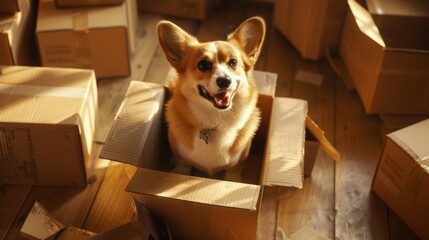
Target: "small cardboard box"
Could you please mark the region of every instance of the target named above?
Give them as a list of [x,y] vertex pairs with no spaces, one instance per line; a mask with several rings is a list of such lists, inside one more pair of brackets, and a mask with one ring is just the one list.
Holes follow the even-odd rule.
[[209,15],[219,2],[220,1],[214,0],[152,0],[139,0],[137,1],[139,11],[160,14],[191,19],[200,20],[204,20]]
[[270,186],[296,187],[300,189],[303,185],[303,163],[305,128],[305,122],[307,111],[307,102],[303,100],[276,97],[265,95],[259,95],[259,106],[263,113],[263,120],[253,143],[250,155],[243,171],[243,183],[170,173],[169,166],[171,155],[166,137],[166,131],[163,116],[166,89],[162,85],[132,81],[125,97],[118,115],[100,155],[103,158],[135,165],[139,167],[127,186],[127,191],[141,194],[143,203],[155,214],[166,220],[173,237],[188,239],[226,239],[231,236],[238,236],[242,239],[256,239],[259,209],[264,188]]
[[[37,54],[34,34],[36,14],[35,13],[36,7],[35,1],[25,0],[19,0],[20,11],[16,12],[11,15],[4,15],[0,16],[0,65],[21,65],[30,66],[37,65]],[[0,1],[0,5],[9,2],[13,2],[11,1]]]
[[53,1],[41,1],[39,5],[36,33],[42,66],[94,69],[97,78],[114,77],[122,77],[130,75],[130,59],[129,55],[133,48],[134,43],[135,25],[130,27],[131,20],[128,11],[137,10],[127,6],[127,2],[134,2],[132,1],[124,1],[123,5],[105,7],[89,8],[69,8],[57,9]]
[[274,24],[280,31],[292,44],[300,53],[303,58],[313,60],[317,60],[325,58],[327,52],[332,52],[338,49],[341,37],[341,33],[347,5],[345,1],[341,0],[276,0],[274,12]]
[[85,186],[87,178],[85,169],[89,167],[89,158],[91,151],[97,116],[97,90],[94,72],[90,70],[67,69],[34,67],[0,66],[0,143],[1,153],[0,184],[25,184],[63,186]]
[[[340,54],[361,98],[367,114],[429,114],[429,40],[427,34],[429,30],[429,12],[426,12],[426,16],[421,16],[420,12],[415,12],[414,16],[404,15],[392,15],[388,12],[384,14],[369,11],[353,0],[348,0],[349,6],[344,27],[340,50]],[[411,5],[416,1],[399,1],[403,4]],[[429,1],[419,1],[425,4],[429,6]],[[410,10],[411,8],[401,8]]]
[[429,119],[420,122],[387,135],[384,147],[373,182],[372,189],[386,204],[395,213],[422,239],[429,239],[429,230],[427,222],[429,214]]

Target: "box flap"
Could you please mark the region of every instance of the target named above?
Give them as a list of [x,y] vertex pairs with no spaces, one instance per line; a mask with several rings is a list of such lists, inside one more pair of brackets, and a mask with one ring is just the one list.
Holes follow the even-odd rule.
[[391,139],[395,142],[405,151],[418,163],[429,173],[429,133],[429,119],[420,122],[399,130],[387,135]]
[[303,162],[304,155],[305,129],[305,124],[307,113],[307,102],[304,100],[288,98],[274,98],[273,102],[271,119],[269,133],[269,137],[266,156],[266,160],[264,161],[262,181],[263,185],[269,185],[286,186],[302,188],[303,184],[303,171],[304,167]]
[[224,207],[237,208],[249,210],[256,210],[261,192],[261,186],[257,185],[248,184],[210,179],[172,173],[139,168],[125,189],[131,192],[186,201],[205,204],[209,204]]
[[339,153],[333,146],[326,137],[324,132],[308,115],[306,118],[306,126],[308,129],[316,138],[322,146],[325,151],[336,161],[340,161],[340,155]]
[[269,72],[255,70],[253,71],[253,75],[259,93],[262,94],[270,96],[275,96],[277,79],[277,75],[278,74]]
[[36,201],[33,206],[23,225],[21,229],[21,234],[25,235],[26,237],[30,237],[34,239],[55,239],[55,237],[60,231],[64,229],[65,226],[53,218],[51,214],[38,202]]
[[[142,167],[151,167],[147,165],[143,165],[142,156],[146,159],[157,159],[154,144],[157,144],[161,134],[160,133],[163,123],[161,119],[163,111],[164,91],[164,87],[158,84],[135,81],[131,81],[130,85],[118,113],[118,115],[111,129],[99,157],[106,159],[122,162]],[[143,163],[151,165],[150,160]]]
[[37,32],[42,31],[65,30],[74,30],[81,31],[93,28],[115,27],[119,26],[126,27],[127,25],[126,6],[124,2],[122,5],[104,7],[82,8],[65,8],[57,9],[53,0],[43,0],[39,3],[37,24],[36,26]]
[[354,0],[348,0],[348,3],[351,11],[355,18],[356,23],[359,28],[361,31],[363,33],[373,40],[381,46],[386,48],[386,46],[374,21],[371,15],[367,10]]

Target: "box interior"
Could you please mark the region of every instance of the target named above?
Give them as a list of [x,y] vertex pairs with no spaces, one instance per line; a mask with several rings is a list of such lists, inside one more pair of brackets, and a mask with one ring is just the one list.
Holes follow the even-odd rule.
[[[261,180],[260,181],[262,163],[264,159],[266,146],[268,135],[268,131],[271,113],[270,112],[273,98],[271,96],[259,95],[258,102],[258,106],[261,110],[262,116],[261,124],[253,140],[249,156],[244,165],[242,173],[242,182],[250,184],[259,184]],[[159,141],[152,147],[156,149],[163,149],[163,151],[155,151],[150,160],[145,153],[141,155],[140,163],[149,168],[149,169],[158,170],[166,172],[170,172],[174,166],[173,162],[171,161],[172,155],[171,149],[168,142],[167,135],[167,127],[166,123],[162,112],[162,119],[160,120],[162,123],[161,131]],[[192,167],[191,175],[196,177],[211,178],[223,180],[225,176],[225,171],[220,172],[212,176],[210,176],[204,172],[198,170]],[[164,105],[169,98],[168,93],[163,103]]]

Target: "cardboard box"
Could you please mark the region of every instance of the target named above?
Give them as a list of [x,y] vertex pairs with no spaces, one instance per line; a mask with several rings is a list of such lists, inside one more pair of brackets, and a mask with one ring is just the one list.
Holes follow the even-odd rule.
[[36,33],[42,66],[94,69],[97,78],[114,77],[122,77],[130,75],[130,59],[129,54],[133,48],[135,35],[135,32],[131,30],[137,25],[130,27],[130,21],[127,10],[136,10],[126,6],[132,1],[125,1],[122,5],[105,7],[89,8],[78,8],[56,9],[54,1],[40,1],[39,6]]
[[303,100],[260,95],[258,104],[262,111],[263,120],[252,145],[251,153],[243,170],[243,182],[234,182],[191,175],[193,176],[170,173],[170,154],[163,117],[163,108],[166,90],[162,85],[132,81],[118,115],[100,155],[103,158],[135,165],[138,169],[126,188],[127,191],[141,194],[143,203],[155,214],[165,219],[174,238],[187,239],[226,239],[234,235],[242,239],[256,239],[258,217],[264,189],[270,186],[302,188],[303,184],[303,161],[305,130],[305,122],[307,111],[307,102]]
[[65,186],[85,186],[87,181],[86,169],[90,163],[89,158],[91,151],[97,116],[97,90],[94,72],[89,70],[66,69],[35,67],[0,66],[0,139],[1,159],[0,184],[23,184]]
[[[34,34],[36,14],[35,13],[35,1],[27,0],[19,0],[20,11],[16,12],[11,15],[4,15],[0,16],[0,65],[24,65],[28,66],[37,65],[37,54]],[[1,1],[0,5],[12,1]]]
[[429,230],[427,220],[429,217],[429,207],[428,203],[429,195],[429,133],[429,119],[420,122],[387,135],[384,147],[375,175],[372,189],[386,204],[395,213],[422,239],[429,239]]
[[344,0],[276,0],[274,12],[274,24],[280,31],[292,44],[296,48],[303,58],[313,60],[317,60],[325,58],[327,52],[333,52],[337,50],[339,46],[347,4]]
[[[429,114],[429,64],[429,42],[426,34],[429,30],[429,12],[425,17],[417,16],[403,16],[374,13],[370,12],[353,0],[348,0],[349,7],[344,27],[340,51],[341,56],[352,79],[368,114]],[[400,1],[404,4],[412,4],[413,1]]]
[[185,18],[197,20],[202,20],[206,19],[209,15],[220,2],[217,0],[138,0],[137,4],[140,12],[154,13],[172,16]]
[[60,8],[67,7],[96,7],[103,6],[120,5],[125,1],[123,0],[102,0],[104,1],[96,0],[55,0],[56,6]]

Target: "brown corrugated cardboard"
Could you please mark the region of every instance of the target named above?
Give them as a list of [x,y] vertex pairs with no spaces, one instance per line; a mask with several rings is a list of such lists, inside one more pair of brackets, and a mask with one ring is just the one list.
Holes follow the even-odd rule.
[[97,78],[112,77],[121,77],[130,75],[130,67],[129,54],[134,48],[134,32],[135,26],[129,26],[130,20],[128,16],[127,10],[136,10],[128,7],[125,2],[121,5],[115,6],[91,8],[78,8],[56,9],[54,1],[41,1],[39,5],[36,33],[41,61],[43,66],[79,68],[94,69]]
[[26,219],[20,231],[21,236],[27,239],[36,240],[46,240],[50,239],[61,240],[95,240],[120,239],[147,240],[153,238],[149,238],[149,233],[143,223],[139,221],[131,222],[114,228],[98,234],[85,230],[71,226],[65,226],[54,218],[42,205],[42,204],[36,201]]
[[[25,66],[37,65],[37,54],[35,40],[34,36],[35,22],[36,17],[35,12],[35,1],[25,0],[19,0],[20,11],[12,14],[14,15],[4,15],[0,16],[0,65],[27,65]],[[2,5],[4,1],[0,1]]]
[[248,164],[243,171],[244,179],[243,183],[176,174],[169,172],[169,149],[166,137],[162,115],[165,98],[165,89],[162,85],[132,81],[113,127],[101,153],[102,158],[133,164],[139,167],[127,187],[127,191],[140,193],[144,204],[152,211],[166,220],[174,237],[189,239],[225,239],[229,236],[238,236],[242,239],[255,239],[258,219],[258,213],[261,202],[264,186],[284,186],[301,188],[303,180],[303,165],[305,121],[307,112],[307,105],[306,101],[288,98],[275,98],[271,96],[259,95],[259,106],[262,110],[263,116],[262,124],[257,134],[248,160]]
[[125,1],[123,0],[55,0],[56,6],[60,8],[65,7],[96,7],[103,6],[120,5]]
[[306,59],[317,60],[324,58],[327,52],[332,52],[337,50],[339,45],[343,23],[346,11],[346,3],[342,0],[276,0],[274,12],[274,24],[280,31],[294,46],[300,53],[302,57]]
[[218,5],[219,1],[217,0],[154,0],[138,0],[138,7],[139,11],[166,15],[198,20],[202,20],[208,17],[211,11]]
[[368,114],[429,114],[429,63],[429,40],[426,34],[429,30],[429,17],[412,16],[396,16],[371,13],[353,0],[348,0],[349,7],[344,27],[340,50],[340,54],[353,81]]
[[427,226],[427,220],[429,217],[429,209],[428,205],[429,191],[429,119],[420,122],[387,135],[386,141],[374,179],[372,190],[385,202],[387,206],[401,218],[417,235],[423,239],[429,239],[429,229]]
[[97,115],[97,90],[94,72],[90,70],[66,69],[36,67],[0,66],[0,133],[2,153],[2,166],[0,174],[0,184],[23,184],[69,186],[86,186],[86,171],[91,151]]

